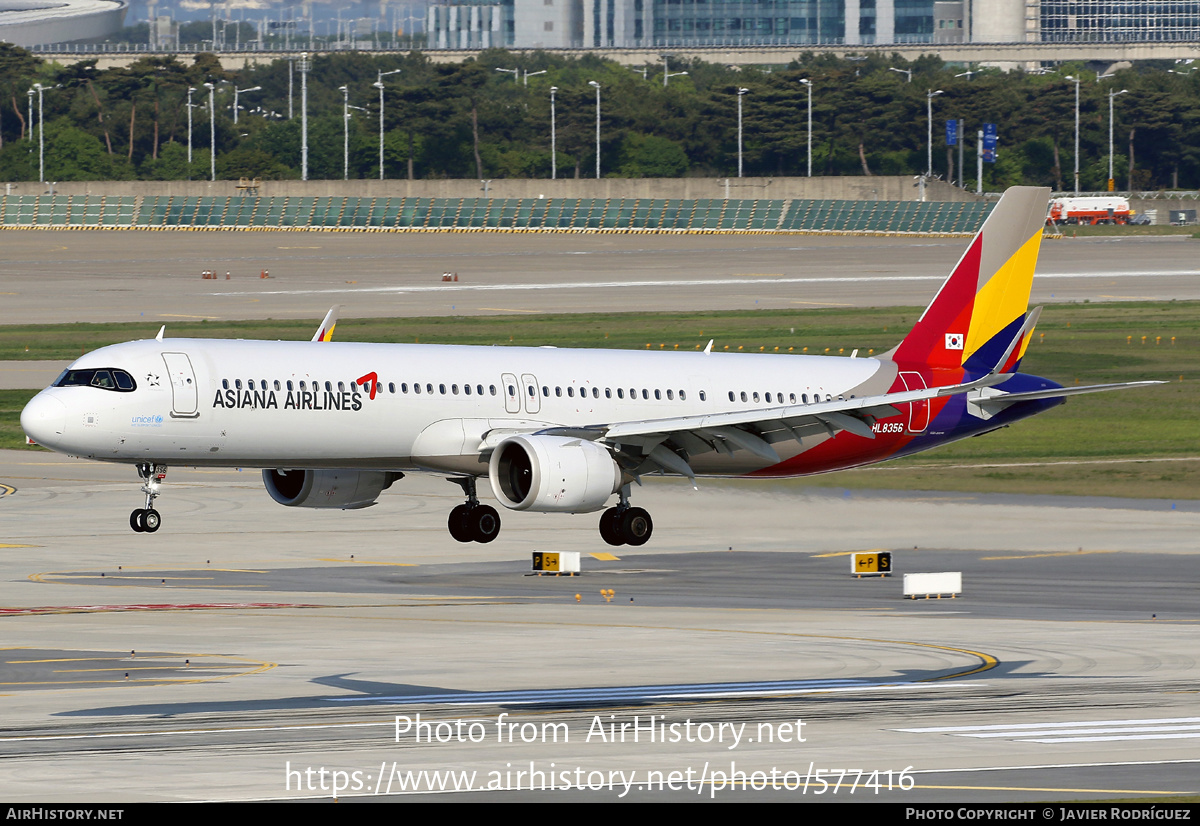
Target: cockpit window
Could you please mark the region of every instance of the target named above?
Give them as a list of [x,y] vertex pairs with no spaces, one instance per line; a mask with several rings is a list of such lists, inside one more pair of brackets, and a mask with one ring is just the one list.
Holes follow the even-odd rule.
[[65,370],[51,386],[58,387],[81,386],[89,386],[119,392],[130,392],[136,389],[136,383],[131,375],[127,371],[110,368],[84,370]]

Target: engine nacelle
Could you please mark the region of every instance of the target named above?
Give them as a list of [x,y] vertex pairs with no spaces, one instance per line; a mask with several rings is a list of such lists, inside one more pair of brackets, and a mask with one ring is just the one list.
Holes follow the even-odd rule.
[[506,438],[493,451],[489,466],[489,476],[494,495],[508,509],[542,512],[586,513],[602,509],[611,495],[621,488],[621,471],[609,451],[594,442],[570,437],[517,435]]
[[285,470],[264,469],[262,473],[265,486],[270,496],[280,504],[291,507],[353,509],[364,508],[374,504],[378,496],[403,474],[389,471],[363,471],[347,469]]

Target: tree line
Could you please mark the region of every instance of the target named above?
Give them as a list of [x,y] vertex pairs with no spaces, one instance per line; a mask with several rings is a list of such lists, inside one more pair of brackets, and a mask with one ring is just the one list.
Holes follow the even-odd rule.
[[[986,122],[998,125],[998,160],[985,166],[985,189],[1032,184],[1073,188],[1075,86],[1066,76],[1080,77],[1080,171],[1083,190],[1103,190],[1108,178],[1108,92],[1129,90],[1114,99],[1116,186],[1138,189],[1200,189],[1200,71],[1167,62],[1143,62],[1104,78],[1083,64],[1068,64],[1046,74],[986,69],[968,74],[929,55],[912,62],[878,56],[853,60],[805,53],[783,68],[732,67],[699,61],[671,61],[671,72],[688,72],[664,85],[662,64],[631,69],[595,56],[568,58],[542,53],[512,54],[496,50],[458,64],[434,63],[419,52],[393,56],[348,52],[313,57],[307,78],[309,179],[337,179],[343,176],[343,92],[347,87],[349,104],[349,178],[379,178],[379,91],[374,85],[381,72],[398,72],[385,77],[384,165],[387,178],[549,178],[552,170],[550,90],[554,86],[558,177],[592,177],[595,165],[596,81],[600,86],[600,173],[607,177],[733,176],[737,169],[737,92],[743,88],[743,166],[746,176],[803,176],[808,162],[808,79],[812,84],[812,166],[814,175],[916,175],[926,170],[928,92],[941,90],[933,100],[933,172],[946,177],[958,157],[945,146],[945,120],[965,121],[967,184],[975,185],[975,132]],[[289,62],[285,59],[238,71],[226,71],[213,54],[144,57],[123,68],[98,69],[94,60],[66,66],[48,63],[17,47],[0,43],[0,180],[38,180],[36,82],[42,85],[46,180],[172,180],[208,178],[214,130],[217,178],[298,179],[301,175],[300,71],[293,65],[289,119]],[[192,101],[192,163],[187,162],[188,87]],[[238,123],[233,123],[233,89],[262,88],[240,94]],[[210,118],[206,83],[214,83],[215,123]]]

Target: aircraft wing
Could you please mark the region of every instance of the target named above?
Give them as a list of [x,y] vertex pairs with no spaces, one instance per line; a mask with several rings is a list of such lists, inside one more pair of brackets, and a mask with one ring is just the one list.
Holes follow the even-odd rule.
[[846,430],[864,438],[874,439],[874,421],[899,414],[895,405],[966,393],[969,404],[988,418],[1013,403],[1163,383],[1150,381],[1051,389],[1019,393],[1005,393],[993,387],[1008,380],[1012,375],[994,372],[972,382],[936,388],[903,391],[873,396],[716,414],[608,424],[576,428],[549,428],[540,433],[593,440],[624,448],[639,448],[643,461],[631,470],[636,475],[662,470],[695,480],[694,472],[677,449],[690,456],[714,450],[732,455],[735,450],[745,450],[770,463],[783,461],[773,446],[777,442]]
[[957,385],[897,392],[873,396],[723,413],[631,422],[622,422],[571,428],[547,428],[539,433],[600,441],[612,445],[638,447],[645,460],[632,471],[636,475],[661,469],[695,479],[692,469],[674,448],[683,449],[689,456],[715,450],[731,455],[736,450],[746,450],[768,462],[783,461],[772,445],[777,442],[844,430],[866,438],[874,438],[875,419],[891,417],[899,413],[895,405],[981,390],[1008,380],[1011,374],[990,373],[981,379]]

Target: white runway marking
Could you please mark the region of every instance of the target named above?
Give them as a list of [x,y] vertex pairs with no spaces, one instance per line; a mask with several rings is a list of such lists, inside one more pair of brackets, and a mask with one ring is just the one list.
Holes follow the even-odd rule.
[[[748,285],[758,284],[884,283],[929,281],[940,282],[945,280],[945,275],[914,276],[880,275],[876,276],[765,278],[733,278],[639,281],[562,282],[502,284],[464,284],[460,283],[424,285],[296,290],[214,292],[214,296],[312,295],[372,293],[413,293],[458,291],[467,292],[633,288],[664,288]],[[1200,275],[1200,270],[1187,270],[1127,271],[1048,273],[1038,273],[1036,279],[1081,279],[1167,277],[1194,277]]]
[[974,738],[1002,738],[1025,742],[1047,743],[1104,742],[1136,740],[1200,739],[1200,717],[1179,718],[1084,721],[1053,723],[914,728],[894,730],[910,733],[932,733]]

